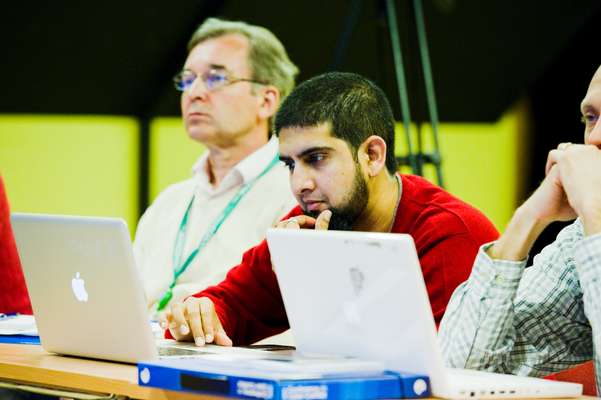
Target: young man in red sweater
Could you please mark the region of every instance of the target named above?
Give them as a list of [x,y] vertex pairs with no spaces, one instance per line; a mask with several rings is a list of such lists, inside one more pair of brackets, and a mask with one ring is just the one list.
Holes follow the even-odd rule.
[[[291,188],[299,204],[277,225],[282,228],[321,229],[405,233],[411,234],[415,242],[436,323],[440,321],[453,290],[469,276],[474,257],[480,245],[497,238],[498,232],[482,213],[420,177],[398,174],[394,151],[394,120],[390,106],[382,90],[370,81],[356,74],[344,73],[327,73],[309,80],[298,86],[282,104],[275,121],[275,132],[279,137],[280,159],[289,167]],[[180,302],[172,304],[161,320],[167,336],[180,340],[194,340],[198,346],[209,343],[228,346],[248,344],[288,329],[288,322],[277,281],[273,272],[267,242],[263,242],[243,254],[242,263],[231,270],[224,281]],[[307,262],[320,255],[307,250]]]

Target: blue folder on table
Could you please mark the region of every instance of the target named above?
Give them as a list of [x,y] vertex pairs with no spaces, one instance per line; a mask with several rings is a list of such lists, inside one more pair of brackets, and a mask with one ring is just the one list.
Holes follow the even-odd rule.
[[138,383],[143,386],[155,387],[169,390],[252,399],[281,400],[358,400],[426,397],[430,395],[429,379],[423,375],[409,374],[401,374],[394,372],[373,373],[364,375],[318,377],[303,379],[293,379],[282,377],[277,374],[231,374],[212,372],[210,368],[198,367],[193,359],[180,359],[138,363]]
[[39,336],[22,335],[0,335],[0,343],[24,344],[40,345],[41,344]]

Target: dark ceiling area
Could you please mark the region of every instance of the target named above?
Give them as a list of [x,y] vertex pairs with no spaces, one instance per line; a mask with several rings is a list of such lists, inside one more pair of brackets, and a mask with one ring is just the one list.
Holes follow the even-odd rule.
[[[178,95],[172,88],[171,77],[181,66],[185,58],[187,41],[196,26],[209,16],[243,20],[268,27],[280,38],[301,70],[299,81],[330,69],[338,59],[337,69],[364,74],[384,87],[400,117],[384,1],[215,1],[110,1],[12,2],[3,4],[0,14],[0,37],[3,43],[0,67],[0,113],[38,113],[130,115],[140,117],[179,114]],[[497,119],[515,100],[529,92],[567,50],[576,45],[583,49],[582,58],[595,56],[586,52],[596,46],[596,38],[590,38],[590,44],[582,43],[582,36],[601,15],[601,2],[597,0],[549,0],[545,2],[508,0],[423,0],[424,13],[440,119],[444,121],[485,121]],[[418,119],[425,119],[425,106],[411,0],[396,1],[398,21],[412,110]],[[341,35],[353,10],[360,12],[357,21],[350,31],[345,52],[339,49]]]

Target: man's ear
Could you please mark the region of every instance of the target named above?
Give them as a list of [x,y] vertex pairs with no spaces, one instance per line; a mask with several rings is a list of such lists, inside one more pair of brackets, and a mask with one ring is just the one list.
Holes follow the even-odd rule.
[[358,155],[359,161],[363,166],[367,174],[371,177],[377,176],[386,165],[386,160],[387,146],[383,138],[376,135],[372,135],[365,140],[358,149]]
[[258,95],[259,107],[258,112],[260,117],[264,119],[268,119],[275,115],[280,101],[280,94],[278,89],[274,86],[268,85],[260,87]]

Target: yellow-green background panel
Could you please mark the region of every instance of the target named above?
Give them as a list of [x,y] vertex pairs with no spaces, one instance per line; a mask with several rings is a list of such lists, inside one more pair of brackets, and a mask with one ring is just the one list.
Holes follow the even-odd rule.
[[[483,211],[493,222],[498,229],[502,230],[512,215],[523,192],[524,165],[523,160],[527,141],[527,111],[524,104],[520,103],[510,109],[496,123],[440,123],[439,128],[439,144],[442,155],[442,171],[446,189],[452,193]],[[397,124],[396,155],[405,155],[407,151],[406,141],[402,124]],[[424,124],[422,128],[424,149],[428,152],[434,148],[430,125]],[[424,176],[433,182],[437,182],[434,168],[428,165],[424,171]],[[414,152],[416,144],[416,127],[412,126]],[[403,166],[402,171],[408,173],[410,169]]]
[[150,200],[153,201],[159,193],[169,185],[192,177],[192,167],[196,161],[205,149],[202,144],[189,138],[183,126],[181,118],[169,117],[162,117],[153,119],[150,126],[150,153],[149,192]]
[[123,217],[127,221],[132,231],[136,227],[138,211],[138,166],[139,128],[135,119],[121,117],[33,115],[0,115],[0,172],[4,178],[12,211]]

